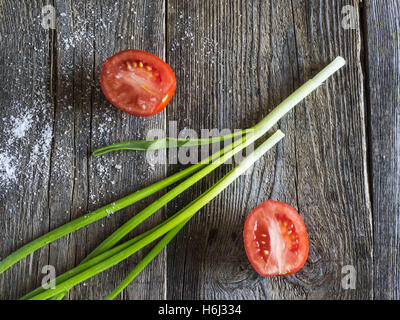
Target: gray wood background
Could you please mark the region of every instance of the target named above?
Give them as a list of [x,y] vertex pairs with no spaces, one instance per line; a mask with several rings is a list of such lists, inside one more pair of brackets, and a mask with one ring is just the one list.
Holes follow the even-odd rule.
[[[95,158],[89,155],[95,148],[120,141],[145,138],[147,131],[156,128],[168,131],[170,121],[176,121],[177,129],[245,128],[255,124],[283,99],[339,54],[347,60],[348,65],[279,122],[279,126],[286,134],[286,138],[220,196],[202,210],[142,274],[120,295],[118,299],[400,299],[400,75],[400,6],[397,0],[279,0],[119,1],[22,1],[0,0],[0,259],[25,243],[70,220],[152,183],[185,167],[177,164],[151,166],[141,152],[118,152]],[[296,274],[277,278],[263,278],[257,275],[247,260],[242,243],[242,228],[247,214],[265,199],[276,199],[292,205],[303,217],[309,234],[310,254],[305,266]],[[137,118],[123,113],[109,104],[100,90],[99,75],[103,60],[126,48],[137,48],[154,53],[169,63],[177,76],[177,90],[169,106],[160,114],[147,118]],[[153,200],[155,196],[47,246],[0,275],[0,299],[15,299],[41,284],[41,267],[52,263],[59,274],[76,265],[110,233]],[[120,282],[147,250],[76,287],[68,294],[67,299],[102,299]],[[232,166],[226,165],[194,186],[135,231],[139,233],[167,217],[221,178]],[[56,29],[42,27],[42,6],[52,4],[57,12]],[[355,289],[344,289],[342,267],[352,265],[357,273]]]

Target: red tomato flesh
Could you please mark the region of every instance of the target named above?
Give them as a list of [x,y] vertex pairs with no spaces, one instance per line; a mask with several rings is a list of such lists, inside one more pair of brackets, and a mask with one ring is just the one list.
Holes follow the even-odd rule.
[[304,264],[308,258],[309,244],[305,224],[295,209],[284,203],[276,201],[268,200],[251,211],[246,220],[243,233],[245,250],[249,260],[256,271],[262,276],[270,276],[287,275],[297,272]]
[[107,59],[103,64],[101,72],[101,84],[102,90],[107,99],[115,106],[123,111],[136,116],[151,116],[163,110],[174,94],[176,87],[176,79],[174,73],[167,63],[154,55],[144,51],[132,49],[122,51]]

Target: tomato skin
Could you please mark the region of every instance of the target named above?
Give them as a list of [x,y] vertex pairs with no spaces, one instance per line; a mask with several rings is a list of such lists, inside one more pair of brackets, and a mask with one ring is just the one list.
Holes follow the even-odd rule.
[[309,245],[307,233],[304,223],[300,216],[294,208],[282,202],[270,200],[268,200],[263,203],[252,210],[246,220],[243,233],[244,244],[245,250],[249,260],[256,272],[265,277],[286,275],[295,273],[302,268],[308,258]]
[[[164,109],[171,99],[176,89],[176,79],[173,71],[168,64],[153,54],[141,50],[133,49],[129,49],[118,52],[104,61],[100,76],[101,88],[106,98],[115,106],[125,112],[135,116],[150,116],[160,112]],[[138,66],[133,67],[133,64]]]

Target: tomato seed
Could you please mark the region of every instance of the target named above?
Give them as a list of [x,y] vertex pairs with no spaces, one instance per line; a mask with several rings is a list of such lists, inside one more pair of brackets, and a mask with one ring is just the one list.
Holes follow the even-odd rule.
[[280,220],[280,224],[279,222],[281,228],[282,234],[287,234],[288,238],[288,242],[290,247],[289,250],[294,251],[298,250],[299,245],[298,244],[298,239],[294,225],[289,219],[278,214],[276,218]]
[[133,70],[133,68],[130,62],[128,60],[126,63],[127,67],[129,70]]
[[260,252],[263,260],[266,261],[268,260],[270,251],[270,241],[269,234],[267,233],[263,230],[255,230],[254,237],[255,244],[257,252]]

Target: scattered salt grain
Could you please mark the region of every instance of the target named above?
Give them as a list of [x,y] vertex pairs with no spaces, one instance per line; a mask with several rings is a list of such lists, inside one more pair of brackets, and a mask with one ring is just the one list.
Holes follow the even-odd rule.
[[1,184],[3,184],[8,183],[15,180],[16,178],[16,174],[15,159],[14,157],[3,152],[4,153],[0,153],[0,186],[5,186]]
[[33,115],[30,113],[28,113],[20,117],[16,118],[12,116],[11,120],[13,123],[12,130],[11,130],[14,137],[14,138],[19,139],[24,137],[26,133],[30,128],[32,123],[32,119]]
[[23,187],[22,179],[30,179],[33,174],[42,174],[49,162],[49,153],[52,137],[52,128],[50,124],[38,127],[41,117],[48,112],[50,105],[40,98],[32,105],[28,109],[22,101],[12,102],[6,110],[12,114],[2,119],[3,125],[0,131],[0,140],[2,143],[0,146],[0,188],[3,190],[0,196],[4,196],[9,190],[18,191],[18,187]]

